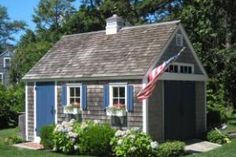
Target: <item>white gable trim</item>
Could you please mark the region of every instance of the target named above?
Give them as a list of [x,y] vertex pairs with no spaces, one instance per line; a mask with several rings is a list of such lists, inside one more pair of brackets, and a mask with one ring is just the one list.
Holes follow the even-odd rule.
[[[199,79],[202,80],[206,81],[208,80],[208,76],[199,59],[196,54],[190,41],[182,25],[180,23],[178,26],[172,34],[166,43],[160,54],[161,55],[159,55],[155,58],[153,63],[149,66],[149,68],[146,73],[144,77],[145,78],[147,78],[149,73],[150,73],[152,69],[154,69],[156,65],[165,52],[176,35],[179,29],[182,32],[183,36],[186,41],[187,44],[190,49],[190,50],[193,55],[193,56],[201,70],[203,74],[203,78]],[[170,73],[172,74],[168,74],[171,75],[175,75],[174,73]],[[179,77],[178,80],[181,80],[181,77]],[[162,77],[163,79],[166,77]]]
[[177,73],[172,73],[167,72],[163,73],[160,77],[159,80],[172,80],[187,81],[207,81],[207,78],[203,75],[197,74],[193,74]]
[[186,42],[190,49],[198,65],[206,78],[208,79],[208,76],[204,68],[197,55],[195,51],[194,50],[194,49],[189,39],[187,34],[182,25],[181,23],[179,26],[179,28],[180,30],[184,36],[184,38],[186,41]]

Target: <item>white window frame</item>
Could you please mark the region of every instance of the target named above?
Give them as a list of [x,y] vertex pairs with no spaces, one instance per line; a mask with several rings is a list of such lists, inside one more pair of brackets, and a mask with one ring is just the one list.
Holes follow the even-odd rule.
[[3,75],[5,74],[1,73],[0,74],[0,79],[1,79],[0,83],[4,84],[3,83],[4,79],[3,81]]
[[[176,43],[176,46],[181,46],[182,48],[183,44],[183,35],[179,33],[176,33],[176,39],[175,37],[176,41],[175,39]],[[181,43],[178,42],[179,40],[180,42]]]
[[70,105],[70,88],[76,88],[77,87],[78,88],[79,86],[80,90],[80,109],[82,109],[82,84],[80,83],[69,83],[66,85],[67,91],[66,95],[67,93],[67,102],[66,106]]
[[6,68],[6,60],[10,60],[8,61],[11,62],[11,57],[4,57],[3,60],[3,67]]
[[128,92],[127,89],[127,83],[110,83],[109,86],[109,107],[112,107],[113,106],[112,101],[113,103],[113,87],[125,87],[125,107],[127,111],[128,94],[126,93]]
[[[177,73],[180,74],[194,74],[195,73],[194,64],[188,63],[173,63],[169,65],[174,65],[178,66],[178,72]],[[182,66],[190,66],[192,69],[192,73],[182,73],[180,72],[181,68],[180,67]],[[166,72],[169,73],[175,73],[177,72]]]

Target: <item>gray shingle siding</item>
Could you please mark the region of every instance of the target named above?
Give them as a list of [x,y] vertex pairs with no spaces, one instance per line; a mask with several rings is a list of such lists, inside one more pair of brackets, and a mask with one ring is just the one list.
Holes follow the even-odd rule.
[[149,133],[152,137],[154,139],[161,142],[162,141],[164,141],[164,103],[163,105],[164,90],[163,92],[164,81],[158,81],[157,85],[154,90],[152,95],[148,100],[148,120],[149,122],[148,127]]
[[28,92],[27,96],[28,95],[27,99],[28,101],[28,118],[27,116],[28,120],[27,118],[28,122],[28,128],[25,129],[28,129],[28,139],[29,141],[33,141],[34,137],[34,83],[29,83],[31,82],[27,83]]
[[[111,120],[109,116],[107,116],[103,106],[103,95],[104,97],[103,88],[103,84],[107,84],[112,82],[107,80],[108,81],[84,81],[82,82],[74,81],[80,83],[87,84],[87,93],[88,91],[87,98],[87,110],[82,112],[82,120],[99,120],[106,123],[111,123]],[[134,89],[133,97],[134,101],[134,112],[129,112],[127,116],[127,127],[129,128],[133,127],[137,127],[142,129],[142,102],[137,100],[136,95],[138,91],[142,88],[141,80],[129,80],[124,82],[128,83],[129,85],[133,85]],[[58,110],[57,114],[58,118],[58,123],[60,123],[64,120],[66,119],[66,115],[63,112],[63,107],[61,103],[61,95],[62,85],[69,82],[58,82],[57,85],[57,98]],[[122,81],[117,81],[120,82]]]
[[206,125],[206,107],[205,103],[206,99],[205,90],[205,82],[196,82],[196,89],[195,87],[196,91],[196,132],[197,136],[202,137],[203,133],[205,132],[207,128],[206,127],[207,123]]

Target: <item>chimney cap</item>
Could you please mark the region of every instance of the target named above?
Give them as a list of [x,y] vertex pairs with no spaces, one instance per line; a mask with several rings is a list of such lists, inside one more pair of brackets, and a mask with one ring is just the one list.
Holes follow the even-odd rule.
[[114,21],[112,20],[117,21],[123,21],[123,19],[116,14],[113,14],[112,16],[106,19],[106,21]]

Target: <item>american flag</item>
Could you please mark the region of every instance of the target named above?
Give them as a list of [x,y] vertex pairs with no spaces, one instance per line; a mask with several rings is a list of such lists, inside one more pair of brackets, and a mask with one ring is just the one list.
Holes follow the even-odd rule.
[[152,70],[148,76],[149,81],[147,85],[141,90],[140,91],[137,95],[138,100],[143,100],[149,98],[151,95],[156,86],[156,83],[160,75],[167,69],[170,64],[176,60],[185,49],[185,47],[183,47],[178,54],[172,57],[166,61],[161,64],[161,65],[156,68]]

